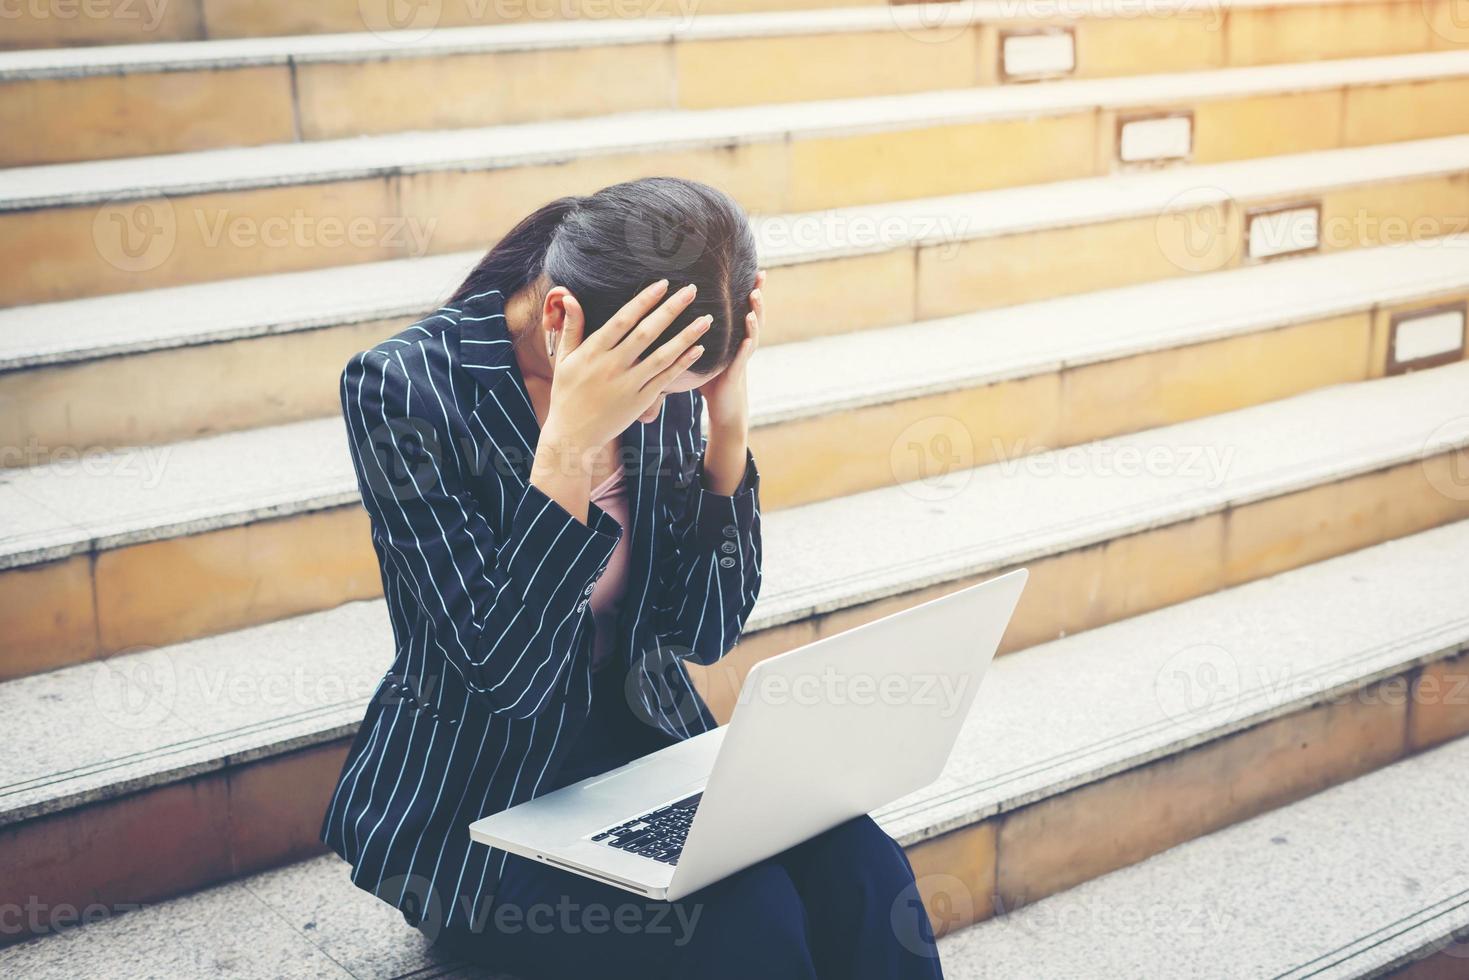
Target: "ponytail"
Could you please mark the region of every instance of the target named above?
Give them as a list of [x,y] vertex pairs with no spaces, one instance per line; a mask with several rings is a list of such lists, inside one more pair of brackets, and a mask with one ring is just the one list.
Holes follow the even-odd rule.
[[558,228],[567,216],[582,202],[583,197],[565,196],[546,204],[516,224],[480,261],[448,302],[449,306],[459,306],[470,297],[498,289],[506,299],[538,278],[543,270],[545,258]]

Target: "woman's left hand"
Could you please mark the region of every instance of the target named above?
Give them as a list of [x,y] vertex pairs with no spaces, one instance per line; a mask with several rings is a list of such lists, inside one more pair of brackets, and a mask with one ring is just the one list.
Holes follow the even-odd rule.
[[757,272],[756,284],[750,295],[751,312],[746,315],[746,334],[730,364],[718,375],[700,387],[700,391],[705,400],[712,430],[731,432],[747,432],[749,416],[747,380],[747,366],[758,344],[765,313],[762,290],[766,279],[765,270]]

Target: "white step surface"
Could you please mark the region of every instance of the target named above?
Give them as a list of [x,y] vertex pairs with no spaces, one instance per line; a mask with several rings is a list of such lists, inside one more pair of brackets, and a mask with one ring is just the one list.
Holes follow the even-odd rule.
[[[933,480],[904,484],[772,512],[765,517],[764,585],[750,627],[763,628],[1019,563],[1469,445],[1469,361],[1414,374],[1330,388],[1231,413],[953,472]],[[0,569],[354,503],[359,498],[340,420],[328,418],[158,447],[141,448],[0,473]]]
[[1380,381],[1332,387],[1256,407],[965,470],[917,484],[904,484],[778,511],[766,517],[765,584],[754,614],[757,627],[771,626],[1052,555],[1456,449],[1469,443],[1469,361],[1435,370]]
[[[1469,636],[1469,570],[1461,559],[1469,545],[1469,521],[1392,542],[1004,657],[993,666],[951,764],[938,782],[877,814],[886,828],[907,844],[1352,690],[1463,646]],[[1376,936],[1396,919],[1433,905],[1457,878],[1461,901],[1469,896],[1462,836],[1467,743],[1461,742],[1190,845],[942,942],[946,969],[951,977],[1267,976]],[[328,676],[348,686],[383,669],[387,653],[362,642],[371,631],[387,636],[381,612],[359,605],[299,620],[173,648],[146,665],[174,677],[171,703],[135,704],[132,720],[108,709],[106,671],[135,671],[145,661],[99,663],[0,685],[0,711],[24,720],[28,731],[3,765],[4,824],[263,754],[269,727],[232,728],[201,694],[204,679],[275,687],[295,670],[294,690],[320,692]],[[421,943],[394,911],[351,886],[340,860],[327,856],[0,952],[0,974],[31,977],[197,975],[226,965],[243,976],[399,976],[428,965]],[[1180,653],[1202,646],[1219,650],[1212,662],[1234,681],[1226,696],[1201,704],[1157,684]],[[1176,898],[1182,911],[1223,914],[1221,933],[1201,936],[1167,913]],[[1325,903],[1309,916],[1280,915],[1292,902]],[[335,706],[341,718],[360,710],[363,694]],[[87,729],[64,741],[54,737],[80,717]],[[1142,935],[1117,931],[1151,912]],[[72,768],[47,777],[47,768],[65,760]],[[322,723],[320,738],[346,734]],[[126,960],[136,974],[108,972]]]
[[[1171,206],[1201,206],[1222,201],[1317,193],[1339,186],[1469,171],[1468,136],[1057,183],[964,195],[757,218],[754,222],[763,262],[775,267],[862,252],[889,250],[1158,214]],[[450,295],[483,253],[462,253],[360,264],[0,309],[0,371],[378,320],[415,319]],[[1221,277],[1190,277],[957,318],[955,325],[1010,324],[1026,328],[1054,317],[1103,318],[1099,336],[1111,338],[1122,314],[1185,332],[1203,316],[1226,332],[1230,323],[1258,322],[1273,309],[1309,317],[1411,294],[1422,285],[1440,282],[1453,289],[1467,264],[1459,253],[1467,236],[1451,235],[1442,239],[1325,255],[1231,271]],[[861,245],[853,240],[860,229],[889,229],[876,244]],[[1078,351],[1095,346],[1078,336]]]
[[757,425],[984,385],[1308,322],[1469,289],[1469,235],[1399,245],[1341,252],[1059,298],[889,328],[871,329],[762,348],[750,380],[752,405]]
[[1438,950],[1459,969],[1434,976],[1469,976],[1469,849],[1465,845],[1465,815],[1469,810],[1469,739],[1462,739],[1179,847],[1147,860],[945,938],[942,947],[947,976],[955,980],[1030,978],[1085,980],[1101,977],[1276,978],[1335,980],[1379,976]]
[[462,168],[485,169],[553,163],[599,154],[666,151],[886,131],[901,131],[937,125],[1044,116],[1070,112],[1156,105],[1162,91],[1169,103],[1442,79],[1469,76],[1469,50],[1122,78],[1079,80],[708,110],[662,110],[460,130],[426,131],[9,169],[0,196],[0,211],[82,205],[149,197],[247,189]]
[[[1268,157],[1225,163],[1117,173],[1110,176],[1044,183],[984,192],[839,208],[815,213],[855,232],[810,245],[812,215],[762,220],[779,222],[760,234],[772,243],[768,251],[773,265],[795,254],[803,261],[882,251],[901,245],[933,245],[1142,217],[1221,204],[1318,195],[1337,189],[1458,174],[1469,168],[1469,135]],[[1442,215],[1450,232],[1461,232],[1463,215]],[[870,228],[883,230],[877,242],[850,240],[870,236]]]
[[450,297],[484,253],[464,252],[437,256],[347,265],[309,271],[285,273],[0,309],[0,371],[255,337],[382,320],[401,319],[405,326]]
[[[971,24],[1013,20],[1017,12],[1014,4],[992,0],[961,0],[950,3],[908,4],[892,8],[875,6],[696,16],[653,16],[635,19],[562,20],[465,27],[344,34],[249,38],[148,44],[40,49],[0,52],[0,82],[36,78],[63,78],[115,74],[424,57],[565,48],[838,34],[911,32],[938,27],[950,32]],[[1344,0],[1148,0],[1145,13],[1154,19],[1216,17],[1227,9],[1290,8],[1340,5]],[[1137,0],[1073,0],[1064,10],[1075,18],[1131,18],[1144,9]]]

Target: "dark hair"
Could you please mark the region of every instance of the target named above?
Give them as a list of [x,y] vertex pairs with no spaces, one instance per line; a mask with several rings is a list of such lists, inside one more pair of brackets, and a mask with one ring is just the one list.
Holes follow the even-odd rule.
[[562,197],[543,206],[521,221],[485,255],[448,303],[455,305],[474,295],[497,289],[507,298],[528,285],[537,284],[541,296],[553,286],[565,286],[584,309],[588,333],[600,327],[640,290],[663,277],[670,280],[669,294],[689,283],[697,285],[697,297],[649,350],[701,315],[713,314],[713,322],[701,341],[707,350],[690,369],[705,374],[728,365],[745,333],[745,321],[758,267],[755,241],[745,213],[726,193],[702,183],[673,177],[650,177],[619,183],[586,196]]

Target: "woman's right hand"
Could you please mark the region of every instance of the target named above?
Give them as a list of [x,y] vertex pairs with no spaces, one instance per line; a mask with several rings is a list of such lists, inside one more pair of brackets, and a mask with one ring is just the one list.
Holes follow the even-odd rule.
[[549,407],[541,438],[563,451],[596,452],[648,411],[673,379],[686,371],[703,354],[704,347],[696,343],[713,321],[709,316],[700,317],[640,361],[640,357],[694,300],[695,286],[687,285],[659,304],[670,284],[664,279],[644,289],[598,329],[587,335],[584,313],[573,295],[562,287],[555,287],[563,293],[563,325],[554,363]]

